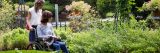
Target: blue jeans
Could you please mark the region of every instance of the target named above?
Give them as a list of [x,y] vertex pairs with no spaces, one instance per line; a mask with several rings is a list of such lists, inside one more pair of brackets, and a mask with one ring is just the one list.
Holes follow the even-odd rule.
[[60,49],[65,53],[69,53],[67,48],[64,42],[56,41],[53,43],[53,47],[54,46],[56,51],[59,53]]

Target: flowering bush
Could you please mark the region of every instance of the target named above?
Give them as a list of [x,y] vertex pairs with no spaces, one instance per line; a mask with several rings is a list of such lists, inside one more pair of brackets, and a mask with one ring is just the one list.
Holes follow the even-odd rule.
[[92,21],[95,20],[93,18],[97,16],[95,16],[96,14],[92,12],[96,12],[93,10],[91,10],[91,6],[86,3],[83,2],[85,1],[81,1],[75,2],[74,0],[71,4],[71,5],[66,6],[66,10],[71,11],[70,15],[69,13],[70,22],[69,27],[73,30],[71,31],[76,32],[84,30],[89,29],[90,26]]
[[0,30],[3,30],[7,28],[13,27],[13,26],[9,24],[14,23],[11,21],[15,21],[13,20],[15,11],[14,11],[12,7],[13,7],[13,6],[9,4],[6,0],[2,0],[3,2],[2,3],[2,7],[0,9]]
[[67,9],[72,11],[77,10],[82,12],[85,13],[90,12],[88,11],[92,8],[91,7],[89,4],[85,3],[83,2],[85,1],[80,1],[76,2],[74,0],[71,4],[71,5],[68,6]]
[[151,0],[151,1],[144,3],[142,7],[144,10],[153,10],[153,11],[157,9],[160,10],[160,0]]

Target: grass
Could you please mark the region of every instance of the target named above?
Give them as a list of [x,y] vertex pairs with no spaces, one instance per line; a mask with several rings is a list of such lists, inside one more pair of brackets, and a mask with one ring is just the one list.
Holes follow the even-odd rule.
[[0,53],[55,53],[55,52],[43,51],[31,50],[11,50],[9,51],[0,51]]

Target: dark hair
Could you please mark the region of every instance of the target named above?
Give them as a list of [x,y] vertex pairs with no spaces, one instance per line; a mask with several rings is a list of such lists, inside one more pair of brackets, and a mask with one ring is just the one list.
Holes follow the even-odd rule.
[[43,11],[42,16],[42,20],[41,21],[42,23],[46,23],[50,21],[48,20],[53,16],[51,12],[47,11]]

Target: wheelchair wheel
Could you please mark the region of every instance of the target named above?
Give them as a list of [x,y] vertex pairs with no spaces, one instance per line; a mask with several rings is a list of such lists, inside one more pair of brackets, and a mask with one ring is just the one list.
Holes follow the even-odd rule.
[[30,43],[27,47],[27,50],[44,50],[40,44],[35,42],[31,44]]

